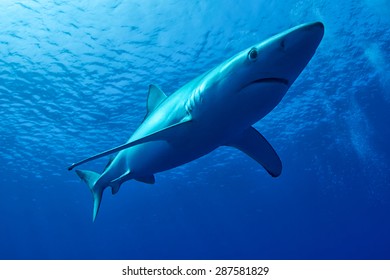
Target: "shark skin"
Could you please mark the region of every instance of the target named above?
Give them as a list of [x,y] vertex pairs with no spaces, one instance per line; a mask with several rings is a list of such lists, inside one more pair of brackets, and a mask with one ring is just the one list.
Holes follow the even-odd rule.
[[112,187],[112,194],[116,194],[123,183],[131,179],[150,184],[155,182],[154,174],[185,164],[209,153],[221,146],[229,146],[237,148],[261,164],[272,177],[281,175],[282,163],[274,149],[262,135],[251,126],[274,109],[313,56],[324,35],[324,26],[320,21],[297,26],[278,34],[235,55],[218,66],[189,82],[169,96],[152,84],[149,88],[147,107],[147,113],[142,123],[126,143],[71,165],[68,170],[82,164],[101,157],[116,153],[115,157],[109,162],[102,174],[85,170],[76,170],[77,175],[89,186],[94,199],[93,220],[96,219],[104,189],[108,187]]

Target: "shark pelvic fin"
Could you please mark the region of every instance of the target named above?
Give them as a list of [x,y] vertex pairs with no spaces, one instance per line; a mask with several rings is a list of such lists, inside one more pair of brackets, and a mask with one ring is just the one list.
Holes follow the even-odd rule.
[[84,170],[76,170],[77,175],[85,182],[86,182],[91,192],[92,193],[94,206],[93,207],[93,221],[95,221],[98,212],[100,207],[102,197],[103,189],[99,187],[96,187],[96,183],[98,180],[100,176],[98,173],[92,171]]
[[146,176],[134,178],[136,180],[140,182],[142,182],[148,184],[153,184],[155,183],[155,179],[154,175],[148,175],[150,176]]
[[116,147],[93,156],[73,164],[67,168],[70,171],[75,167],[87,162],[106,156],[137,145],[148,142],[153,141],[161,140],[165,140],[166,136],[170,134],[174,134],[182,128],[187,126],[192,120],[191,114],[187,116],[177,123],[173,124],[162,129],[145,136],[141,138],[122,145]]
[[255,160],[263,166],[270,175],[274,177],[278,177],[281,173],[282,169],[282,163],[279,157],[273,148],[263,136],[253,127],[249,127],[236,139],[228,144],[227,146],[231,146],[236,148],[243,152]]
[[167,96],[160,88],[155,85],[151,84],[149,87],[149,90],[147,100],[147,113],[145,117],[145,118],[159,106],[167,97]]

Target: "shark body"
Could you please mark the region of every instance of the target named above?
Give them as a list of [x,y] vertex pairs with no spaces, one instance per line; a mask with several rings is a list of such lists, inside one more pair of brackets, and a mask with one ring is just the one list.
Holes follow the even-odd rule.
[[276,177],[281,174],[282,162],[268,141],[251,126],[269,113],[280,101],[313,56],[324,34],[324,26],[319,21],[295,27],[276,35],[237,54],[223,63],[191,81],[169,96],[154,85],[150,85],[147,103],[147,114],[139,127],[125,144],[73,164],[68,169],[70,170],[79,165],[92,160],[115,153],[118,153],[108,164],[102,174],[85,170],[75,170],[80,178],[86,182],[92,193],[94,201],[93,218],[94,221],[99,209],[104,188],[111,187],[113,195],[117,193],[122,183],[132,179],[151,184],[155,182],[154,174],[182,165],[209,153],[221,146],[229,146],[237,148],[261,164],[270,175]]

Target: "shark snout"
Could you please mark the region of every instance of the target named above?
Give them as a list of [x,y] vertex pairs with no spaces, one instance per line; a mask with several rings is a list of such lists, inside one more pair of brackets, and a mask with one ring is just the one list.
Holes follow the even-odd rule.
[[315,23],[304,24],[289,30],[279,38],[278,42],[280,50],[287,53],[292,53],[292,55],[301,53],[313,50],[313,51],[317,48],[323,37],[324,33],[324,25],[320,22],[313,22]]
[[314,23],[303,24],[288,30],[276,36],[269,41],[269,46],[274,50],[273,55],[274,60],[267,63],[274,76],[288,80],[290,85],[293,83],[305,67],[312,57],[320,43],[324,35],[324,25],[320,22],[312,22]]
[[324,24],[321,22],[313,22],[315,23],[308,24],[302,28],[305,29],[306,29],[306,34],[307,32],[309,37],[310,35],[312,41],[316,43],[315,46],[317,48],[324,35]]

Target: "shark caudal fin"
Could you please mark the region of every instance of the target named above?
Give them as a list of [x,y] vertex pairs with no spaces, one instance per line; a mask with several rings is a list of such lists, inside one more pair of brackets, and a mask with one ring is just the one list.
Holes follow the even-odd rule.
[[103,189],[99,187],[96,187],[96,183],[98,180],[100,176],[101,175],[97,173],[92,171],[84,170],[76,170],[77,175],[87,184],[93,196],[93,201],[94,205],[93,210],[93,221],[95,221],[100,205],[102,197]]

